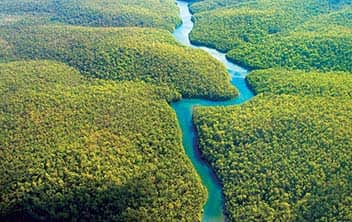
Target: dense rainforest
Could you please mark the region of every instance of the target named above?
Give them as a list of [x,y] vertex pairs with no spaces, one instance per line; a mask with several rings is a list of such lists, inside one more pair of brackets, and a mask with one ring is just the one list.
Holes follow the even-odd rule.
[[318,96],[337,96],[345,98],[352,98],[352,73],[340,72],[329,72],[325,73],[319,72],[309,72],[296,70],[274,69],[265,69],[263,70],[258,70],[251,72],[247,78],[247,80],[253,90],[257,94],[261,93],[270,94],[289,94],[305,96],[305,95]]
[[59,22],[68,24],[90,26],[123,26],[127,27],[132,26],[151,27],[160,28],[172,31],[176,25],[180,23],[177,8],[173,0],[109,0],[100,1],[90,0],[2,0],[0,3],[0,14],[7,14],[19,16],[34,15],[44,17],[49,21],[54,22]]
[[199,220],[202,206],[206,196],[197,176],[183,150],[181,144],[181,134],[176,121],[176,116],[167,102],[176,99],[180,96],[176,91],[163,87],[150,85],[140,82],[119,82],[83,79],[78,71],[63,64],[49,61],[26,61],[0,64],[0,148],[0,183],[1,191],[0,198],[1,220],[18,220],[22,218],[46,221],[60,221],[75,218],[81,221],[93,220],[98,221],[168,221],[188,218],[193,221]]
[[[4,42],[0,45],[0,60],[33,59],[50,59],[63,62],[80,70],[84,75],[93,77],[116,80],[143,80],[147,82],[158,84],[164,84],[176,89],[185,97],[201,97],[213,99],[226,99],[236,96],[237,92],[229,82],[229,78],[223,65],[203,51],[186,48],[176,43],[171,34],[163,30],[139,28],[99,28],[53,25],[26,25],[22,26],[5,26],[0,29],[0,38]],[[2,57],[3,53],[7,58]]]
[[283,95],[259,95],[246,105],[220,108],[195,108],[194,120],[198,130],[200,139],[200,147],[204,155],[216,170],[223,184],[227,213],[230,221],[352,221],[352,199],[350,195],[352,191],[351,169],[352,171],[352,104],[351,99],[337,96],[322,96],[314,97],[307,95]]
[[[246,78],[249,85],[258,96],[249,103],[238,107],[210,108],[195,108],[194,120],[199,134],[200,146],[204,156],[216,170],[224,186],[227,213],[231,221],[243,220],[248,221],[257,220],[272,221],[276,220],[293,221],[351,221],[352,201],[349,194],[352,190],[351,172],[352,122],[351,116],[352,76],[351,46],[352,40],[350,21],[350,9],[344,9],[340,11],[318,16],[320,23],[311,20],[284,34],[276,34],[271,37],[260,37],[252,43],[240,44],[228,53],[229,57],[235,56],[241,64],[255,68],[276,67],[278,68],[255,70]],[[254,49],[250,53],[244,49]],[[293,61],[289,56],[296,56]],[[276,54],[281,58],[273,58]],[[316,69],[321,71],[306,71]],[[246,53],[250,59],[244,57]]]
[[297,69],[317,69],[325,71],[329,70],[352,71],[351,61],[352,53],[352,32],[351,28],[352,20],[351,1],[325,1],[305,0],[277,1],[268,0],[246,1],[237,1],[203,1],[190,5],[194,15],[195,27],[191,34],[191,40],[196,44],[202,44],[216,48],[222,51],[228,52],[228,58],[244,66],[252,69],[278,67],[287,67]]
[[352,101],[352,20],[351,1],[303,1],[299,0],[285,1],[257,0],[252,1],[230,0],[205,0],[192,3],[190,8],[194,15],[195,28],[191,32],[192,43],[213,47],[227,53],[227,57],[238,64],[254,70],[247,77],[247,82],[256,95],[253,100],[243,105],[226,107],[197,107],[194,111],[194,120],[199,136],[199,147],[203,156],[215,169],[224,187],[225,205],[226,213],[230,221],[352,221],[352,199],[350,195],[352,191],[352,181],[350,175],[352,167],[351,149],[352,145]]
[[178,44],[170,33],[180,22],[177,8],[173,1],[126,1],[114,0],[100,1],[6,0],[0,2],[0,173],[0,221],[177,221],[182,220],[199,221],[207,193],[183,149],[180,129],[177,123],[176,114],[168,104],[183,97],[202,97],[216,99],[225,99],[237,95],[237,91],[229,82],[229,78],[223,65],[202,51],[189,49]]
[[[176,42],[171,33],[181,22],[177,6],[173,0],[0,0],[0,221],[200,221],[207,196],[207,191],[183,149],[181,129],[170,103],[185,98],[200,98],[214,100],[226,100],[238,95],[223,64],[204,51],[183,46]],[[195,107],[193,119],[198,134],[199,154],[214,168],[223,188],[227,221],[352,221],[352,101],[352,1],[348,0],[188,0],[194,26],[190,36],[192,43],[212,47],[226,53],[228,59],[252,71],[245,79],[256,96],[246,104],[226,107]]]

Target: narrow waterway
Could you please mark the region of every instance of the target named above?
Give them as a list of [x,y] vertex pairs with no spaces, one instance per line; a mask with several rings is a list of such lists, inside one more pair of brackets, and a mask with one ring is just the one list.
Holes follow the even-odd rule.
[[225,65],[231,78],[231,82],[239,91],[240,95],[234,99],[220,102],[198,99],[186,99],[173,103],[172,106],[175,109],[183,135],[183,145],[186,153],[192,162],[202,181],[203,185],[207,188],[208,194],[208,199],[204,207],[204,209],[202,221],[215,221],[224,221],[225,219],[223,212],[224,202],[222,190],[222,187],[213,170],[206,161],[201,158],[201,154],[197,145],[197,135],[192,120],[192,110],[194,106],[224,106],[240,104],[252,98],[253,94],[249,87],[246,85],[245,77],[249,72],[245,69],[236,65],[227,60],[225,54],[213,49],[206,47],[193,45],[190,41],[189,34],[193,28],[192,15],[189,10],[188,3],[183,1],[177,1],[177,4],[180,10],[180,16],[183,22],[181,26],[177,28],[173,34],[177,41],[187,46],[201,49],[208,52],[212,56],[217,59]]

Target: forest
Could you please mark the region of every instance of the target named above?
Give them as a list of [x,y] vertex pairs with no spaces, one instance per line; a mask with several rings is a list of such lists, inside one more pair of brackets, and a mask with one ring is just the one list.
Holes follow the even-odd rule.
[[78,69],[82,74],[92,77],[115,80],[142,80],[149,83],[166,85],[176,89],[186,98],[197,97],[222,100],[236,96],[238,91],[230,84],[228,75],[222,64],[201,50],[196,50],[181,46],[174,40],[171,34],[163,30],[139,28],[99,28],[53,25],[24,25],[16,26],[5,26],[0,29],[0,37],[3,41],[0,51],[0,55],[5,54],[5,58],[0,58],[0,60],[33,59],[49,59],[63,62]]
[[350,1],[317,1],[313,0],[277,1],[268,0],[246,1],[233,1],[203,1],[192,4],[191,8],[194,13],[195,28],[191,31],[191,39],[195,44],[213,47],[228,53],[228,58],[237,63],[251,69],[257,69],[277,67],[287,67],[293,69],[303,69],[307,70],[316,69],[324,71],[330,70],[351,71],[352,44],[351,31],[352,18]]
[[[299,0],[278,1],[268,0],[188,0],[188,2],[193,2],[190,6],[191,12],[196,13],[206,11],[210,11],[216,9],[232,8],[246,6],[253,6],[262,8],[274,8],[279,7],[286,8],[292,8],[292,6],[296,7],[297,9],[304,10],[324,11],[327,9],[333,9],[340,8],[346,5],[350,5],[351,4],[350,0],[331,0],[313,1],[309,0],[305,1]],[[296,13],[302,13],[298,10],[296,10]]]
[[170,33],[180,22],[177,8],[173,1],[139,1],[109,0],[103,1],[5,0],[0,2],[0,173],[0,221],[176,221],[180,220],[201,221],[202,210],[208,195],[183,148],[181,133],[175,113],[169,104],[184,97],[201,97],[215,99],[227,99],[237,95],[237,91],[229,82],[229,78],[223,65],[202,51],[189,49],[178,44]]
[[224,190],[226,211],[230,221],[352,221],[352,199],[350,195],[352,191],[351,169],[352,153],[352,105],[351,98],[324,96],[297,95],[293,93],[290,95],[286,94],[276,95],[258,95],[250,102],[240,106],[220,107],[196,107],[194,115],[194,120],[198,130],[200,147],[204,156],[215,169],[223,184]]
[[[172,103],[183,99],[190,104],[197,104],[198,99],[222,101],[232,99],[242,94],[230,82],[242,77],[203,50],[180,45],[171,33],[182,23],[174,0],[0,0],[0,221],[201,221],[207,199],[206,185],[197,173],[182,144],[184,135]],[[193,15],[194,27],[189,36],[194,45],[211,47],[225,53],[229,60],[247,69],[246,83],[256,96],[242,105],[211,107],[196,106],[193,110],[193,121],[195,135],[194,147],[202,162],[216,171],[209,180],[219,179],[224,197],[224,212],[228,221],[352,221],[352,1],[347,0],[186,0]]]
[[109,80],[85,79],[77,70],[61,63],[39,60],[35,61],[0,63],[0,148],[0,189],[0,217],[2,221],[14,221],[22,219],[39,221],[63,221],[75,218],[81,221],[171,221],[180,218],[188,218],[193,221],[199,220],[202,206],[206,198],[206,193],[181,146],[181,133],[176,121],[176,116],[167,102],[181,97],[178,93],[165,87],[155,86],[140,82],[116,82]]
[[285,94],[290,94],[300,96],[310,95],[313,96],[328,96],[348,98],[352,98],[352,73],[342,72],[329,72],[325,73],[319,72],[309,72],[296,70],[274,69],[266,69],[262,70],[257,70],[250,73],[247,78],[247,81],[256,94],[264,93],[265,94],[274,94],[278,95]]
[[352,221],[352,199],[349,195],[352,191],[352,181],[350,175],[352,164],[351,151],[352,139],[352,30],[351,1],[283,1],[257,0],[253,1],[215,0],[203,0],[191,4],[195,26],[191,34],[191,41],[196,44],[210,46],[227,53],[228,59],[251,70],[245,80],[256,95],[251,101],[239,106],[219,107],[195,107],[193,118],[199,137],[199,147],[203,156],[215,170],[223,186],[225,199],[225,213],[230,221]]
[[296,32],[293,34],[286,36],[279,36],[268,39],[259,44],[249,44],[239,46],[228,53],[228,58],[231,60],[251,69],[259,69],[275,67],[286,67],[292,69],[330,71],[352,71],[352,65],[351,61],[352,55],[352,29],[341,28],[337,28],[334,30],[328,30],[325,32]]
[[100,1],[90,0],[2,0],[0,3],[0,14],[19,15],[19,16],[28,15],[45,16],[51,22],[57,22],[74,25],[114,27],[119,26],[129,27],[130,26],[151,27],[160,28],[172,31],[180,21],[177,8],[173,0],[109,0]]

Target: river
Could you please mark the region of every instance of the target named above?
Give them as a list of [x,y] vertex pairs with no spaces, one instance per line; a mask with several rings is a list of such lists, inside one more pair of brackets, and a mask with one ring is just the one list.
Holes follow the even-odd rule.
[[194,25],[191,19],[192,15],[189,10],[188,3],[183,1],[177,1],[177,4],[180,10],[180,16],[183,23],[175,30],[173,34],[177,41],[184,45],[194,48],[202,49],[224,64],[227,69],[228,73],[231,77],[231,82],[238,90],[240,95],[233,99],[219,102],[201,99],[183,99],[172,104],[172,106],[176,112],[183,136],[183,146],[187,154],[194,166],[208,192],[208,198],[203,210],[202,221],[209,222],[225,221],[224,210],[224,201],[222,189],[222,185],[211,167],[201,156],[197,143],[198,140],[196,131],[192,121],[192,111],[194,106],[227,106],[240,104],[249,100],[254,96],[252,92],[246,83],[245,78],[249,71],[227,60],[225,54],[214,49],[202,46],[198,46],[194,45],[190,42],[189,35]]

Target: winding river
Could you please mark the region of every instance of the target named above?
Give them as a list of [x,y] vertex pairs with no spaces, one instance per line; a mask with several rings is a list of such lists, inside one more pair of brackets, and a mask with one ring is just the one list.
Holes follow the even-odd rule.
[[224,106],[240,104],[252,98],[253,94],[249,87],[246,85],[245,77],[249,72],[245,69],[236,65],[227,60],[225,54],[213,49],[206,47],[193,45],[190,41],[189,34],[193,28],[192,15],[189,10],[188,3],[183,1],[177,1],[177,4],[180,10],[180,15],[183,22],[182,25],[177,28],[173,34],[177,41],[184,45],[194,48],[198,48],[207,52],[225,65],[231,78],[231,82],[238,90],[240,94],[239,96],[233,99],[219,102],[200,99],[183,99],[180,101],[173,103],[172,106],[176,112],[183,135],[183,146],[187,154],[194,166],[208,192],[208,198],[204,208],[202,221],[224,221],[225,217],[223,211],[224,202],[222,188],[221,184],[214,172],[207,162],[206,162],[201,158],[201,154],[197,145],[197,134],[192,121],[192,110],[194,106]]

